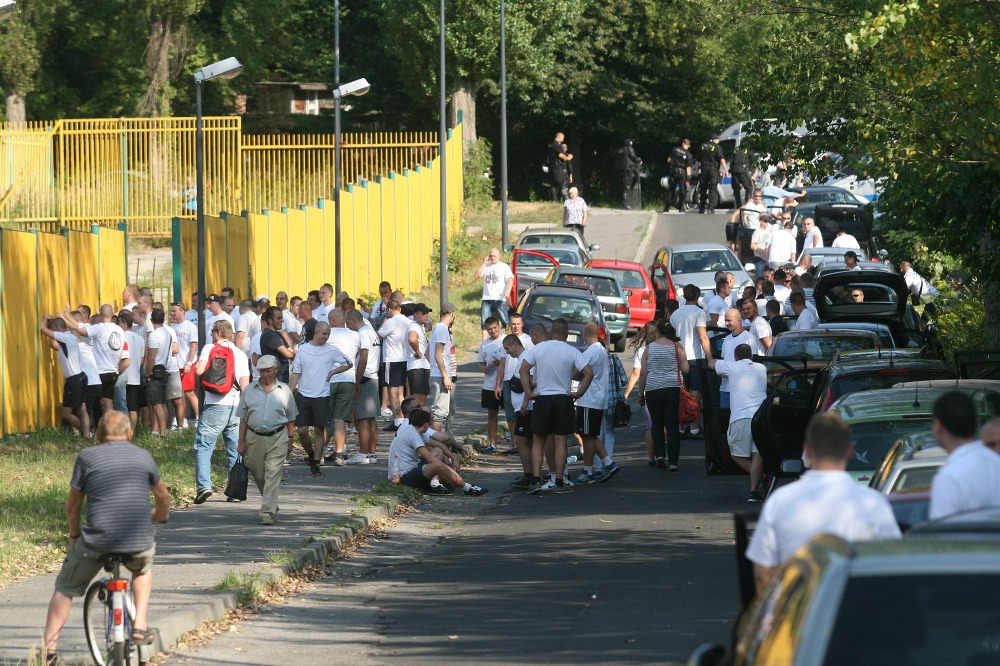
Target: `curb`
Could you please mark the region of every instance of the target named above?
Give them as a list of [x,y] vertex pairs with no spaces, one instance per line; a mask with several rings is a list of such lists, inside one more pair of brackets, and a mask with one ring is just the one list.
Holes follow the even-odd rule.
[[644,256],[647,251],[652,238],[654,228],[658,217],[658,213],[654,211],[650,215],[645,232],[637,250],[634,261],[642,264]]
[[[330,557],[341,552],[352,537],[367,532],[375,521],[394,516],[400,504],[398,500],[393,499],[382,505],[367,509],[350,524],[328,537],[320,539],[310,537],[310,542],[295,553],[293,566],[276,565],[259,573],[264,582],[278,581],[310,564],[320,564]],[[154,628],[157,637],[152,645],[140,647],[140,661],[146,662],[157,652],[165,652],[175,645],[184,634],[197,629],[206,621],[222,619],[227,611],[238,608],[236,591],[219,591],[211,601],[194,605],[165,617]]]

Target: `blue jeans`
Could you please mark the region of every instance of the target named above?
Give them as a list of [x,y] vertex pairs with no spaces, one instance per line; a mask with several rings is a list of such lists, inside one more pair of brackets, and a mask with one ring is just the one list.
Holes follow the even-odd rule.
[[485,323],[486,319],[492,316],[497,317],[500,321],[502,328],[506,328],[508,324],[508,304],[506,300],[502,299],[496,301],[488,300],[481,301],[481,320],[483,323],[483,329],[485,329]]
[[127,384],[127,371],[120,375],[116,383],[113,400],[113,406],[115,410],[128,414],[127,400],[126,396]]
[[[680,436],[678,415],[680,387],[668,387],[645,392],[646,404],[649,410],[653,426],[651,432],[656,458],[666,457],[670,465],[676,465],[679,459],[680,447]],[[666,428],[666,438],[663,432]]]
[[223,435],[228,459],[227,472],[236,463],[237,455],[239,420],[236,414],[236,406],[220,405],[206,405],[202,411],[194,442],[196,486],[198,491],[213,489],[211,477],[211,459],[219,436]]

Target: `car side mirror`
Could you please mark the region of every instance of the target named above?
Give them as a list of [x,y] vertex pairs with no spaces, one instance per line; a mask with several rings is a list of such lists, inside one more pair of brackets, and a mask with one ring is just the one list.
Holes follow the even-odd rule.
[[601,246],[598,244],[590,244],[588,247],[590,251],[597,251],[601,249]]
[[743,265],[744,269],[744,270],[748,272],[749,273],[755,273],[756,269],[756,268],[755,264],[749,262]]
[[784,459],[781,464],[780,468],[782,473],[788,476],[799,477],[804,473],[804,465],[802,459]]
[[503,246],[505,252],[512,252],[514,249],[514,245],[510,244],[508,244]]
[[625,297],[627,298],[632,297],[633,293],[631,289],[624,289],[623,292]]
[[888,257],[889,253],[886,249],[882,249],[878,251],[878,254],[881,258],[885,259]]
[[687,663],[691,666],[721,666],[725,657],[726,649],[724,645],[716,643],[714,644],[704,644],[695,649],[691,655]]

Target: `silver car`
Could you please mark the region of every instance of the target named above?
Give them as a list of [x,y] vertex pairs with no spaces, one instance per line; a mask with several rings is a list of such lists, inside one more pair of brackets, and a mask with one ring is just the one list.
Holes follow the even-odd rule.
[[693,284],[700,288],[703,300],[707,300],[715,294],[716,281],[715,276],[717,271],[732,272],[735,276],[734,293],[741,294],[744,287],[753,285],[753,279],[747,271],[753,271],[753,264],[741,265],[736,255],[725,245],[717,243],[692,243],[670,246],[664,246],[657,251],[653,264],[666,266],[678,295],[686,284]]

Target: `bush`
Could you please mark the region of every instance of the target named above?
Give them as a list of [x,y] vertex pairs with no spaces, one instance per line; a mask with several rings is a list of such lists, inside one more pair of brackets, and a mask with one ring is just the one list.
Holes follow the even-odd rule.
[[464,163],[464,186],[465,204],[472,209],[479,211],[487,210],[493,202],[494,183],[492,173],[492,146],[486,138],[479,138],[470,147]]
[[991,349],[985,322],[985,302],[981,287],[975,283],[965,286],[959,294],[944,281],[938,281],[935,286],[941,291],[934,303],[937,312],[934,320],[939,332],[939,337],[947,359],[953,363],[955,352]]

